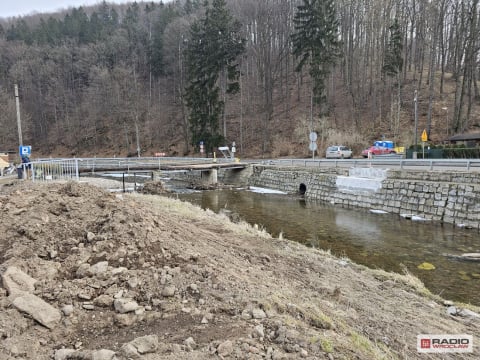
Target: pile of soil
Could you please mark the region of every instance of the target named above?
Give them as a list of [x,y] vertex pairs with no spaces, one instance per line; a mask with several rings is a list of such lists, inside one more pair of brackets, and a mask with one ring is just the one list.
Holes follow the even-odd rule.
[[146,194],[155,195],[164,194],[168,192],[165,188],[162,182],[158,181],[148,181],[143,184],[143,186],[140,191],[141,193]]
[[[436,354],[417,354],[417,334],[470,334],[478,341],[480,334],[480,319],[474,309],[452,312],[443,300],[429,293],[416,278],[367,268],[287,240],[273,238],[264,232],[244,223],[234,224],[228,218],[177,200],[153,195],[114,194],[93,185],[74,183],[39,185],[24,181],[0,188],[0,272],[3,286],[0,290],[0,358],[5,360],[18,359],[278,359],[436,359]],[[442,354],[443,359],[480,358],[478,345],[471,354]]]

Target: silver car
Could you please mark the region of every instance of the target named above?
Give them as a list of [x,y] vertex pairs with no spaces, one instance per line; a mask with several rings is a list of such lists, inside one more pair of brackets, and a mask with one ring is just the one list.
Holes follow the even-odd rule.
[[326,158],[339,158],[337,159],[351,158],[352,156],[352,150],[345,146],[341,146],[340,145],[336,146],[331,146],[327,148],[326,153]]

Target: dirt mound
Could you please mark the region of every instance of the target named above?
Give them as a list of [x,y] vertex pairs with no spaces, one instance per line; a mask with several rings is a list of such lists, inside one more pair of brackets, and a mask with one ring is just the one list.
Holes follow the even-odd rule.
[[167,193],[167,191],[164,187],[162,182],[158,181],[149,181],[144,183],[140,193],[154,195],[163,194]]
[[[449,315],[441,299],[431,296],[415,278],[371,270],[286,240],[276,239],[243,223],[233,224],[227,218],[176,200],[156,196],[115,194],[90,185],[77,183],[38,185],[20,184],[2,188],[0,194],[0,272],[4,284],[0,291],[0,359],[120,359],[228,359],[417,358],[416,335],[423,333],[480,335],[479,321],[471,311],[464,316]],[[453,354],[450,358],[478,358],[480,353],[477,347],[474,354]]]

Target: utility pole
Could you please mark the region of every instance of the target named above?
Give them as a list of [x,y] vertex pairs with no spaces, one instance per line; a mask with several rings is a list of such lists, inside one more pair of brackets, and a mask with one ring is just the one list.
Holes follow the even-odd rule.
[[141,157],[140,148],[139,132],[138,127],[138,116],[136,116],[135,125],[136,134],[137,152],[137,157]]
[[17,118],[18,134],[19,142],[19,146],[22,146],[23,144],[22,133],[21,123],[20,112],[19,95],[18,90],[18,86],[16,83],[14,86],[15,92],[16,106]]

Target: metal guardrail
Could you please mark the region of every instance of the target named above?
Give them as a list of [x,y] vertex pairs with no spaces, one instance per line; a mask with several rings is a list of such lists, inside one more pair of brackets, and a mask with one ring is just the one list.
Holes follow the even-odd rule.
[[348,167],[389,167],[410,170],[450,170],[480,171],[480,159],[405,159],[399,156],[387,155],[383,157],[378,156],[372,159],[291,159],[263,160],[261,164],[283,166],[297,166],[310,168],[333,167],[347,168]]

